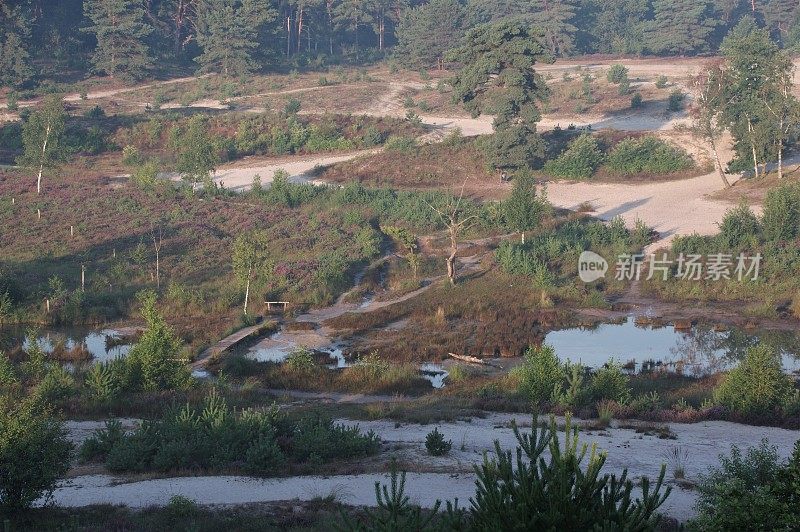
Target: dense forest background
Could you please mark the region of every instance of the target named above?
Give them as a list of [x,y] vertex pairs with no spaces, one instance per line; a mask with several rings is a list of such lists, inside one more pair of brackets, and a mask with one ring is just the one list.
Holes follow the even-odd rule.
[[744,16],[752,16],[787,50],[800,44],[800,0],[464,0],[293,0],[0,0],[0,84],[22,87],[48,80],[63,81],[93,73],[132,79],[168,72],[219,72],[235,76],[274,67],[294,68],[321,67],[335,62],[360,63],[391,56],[411,68],[444,67],[445,53],[473,26],[509,18],[522,18],[555,57],[596,53],[615,54],[695,55],[716,52],[725,34]]

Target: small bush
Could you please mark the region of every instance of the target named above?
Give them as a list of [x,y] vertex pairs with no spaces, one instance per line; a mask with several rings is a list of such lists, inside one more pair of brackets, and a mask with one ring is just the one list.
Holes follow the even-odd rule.
[[604,159],[604,155],[596,138],[589,134],[582,134],[573,141],[566,150],[556,159],[547,162],[544,167],[544,172],[556,177],[576,179],[584,179],[590,177],[602,163]]
[[792,378],[783,372],[780,354],[773,348],[765,344],[760,344],[749,349],[740,364],[728,373],[715,391],[715,401],[735,412],[745,415],[770,414],[780,409],[792,392],[793,387]]
[[50,497],[58,481],[68,471],[72,446],[67,438],[65,428],[40,401],[30,399],[20,402],[8,397],[0,397],[0,509],[18,511],[29,507],[40,497]]
[[685,150],[673,146],[655,136],[646,136],[638,139],[629,138],[618,143],[611,151],[607,158],[607,167],[613,173],[621,175],[632,175],[641,173],[664,174],[681,171],[693,167],[694,163],[692,159]]
[[626,403],[630,398],[631,390],[629,386],[628,377],[622,372],[621,365],[611,359],[606,365],[598,370],[593,377],[590,386],[590,393],[594,401],[611,400],[621,404]]
[[294,350],[289,354],[285,361],[288,367],[295,371],[308,373],[314,371],[317,367],[316,361],[314,359],[313,354],[309,349],[301,347]]
[[667,76],[663,75],[660,75],[657,79],[655,83],[655,86],[660,89],[666,88],[668,84],[668,80]]
[[141,154],[138,149],[134,146],[130,145],[126,145],[123,149],[122,154],[122,163],[127,166],[137,166],[142,164],[143,160]]
[[720,455],[720,466],[709,469],[708,473],[701,475],[698,486],[699,498],[697,503],[698,517],[689,523],[690,530],[796,530],[800,521],[800,507],[796,504],[800,498],[800,485],[796,476],[800,447],[796,445],[792,458],[788,464],[780,464],[776,450],[765,438],[759,446],[748,448],[744,454],[737,446],[732,446],[730,456]]
[[794,240],[800,233],[800,185],[796,184],[783,185],[768,192],[764,202],[762,221],[764,238],[768,241],[775,242]]
[[439,432],[437,428],[427,434],[425,445],[427,452],[432,456],[444,456],[452,449],[452,440],[445,440],[444,436]]
[[286,102],[284,109],[284,113],[288,116],[298,114],[301,109],[301,102],[296,99],[291,99]]
[[631,100],[631,108],[634,109],[638,109],[642,107],[643,105],[643,99],[641,93],[636,92],[632,97]]
[[394,135],[391,135],[385,144],[386,150],[403,152],[404,153],[410,153],[416,146],[416,142],[414,138]]
[[525,353],[523,363],[513,370],[513,374],[519,381],[519,390],[536,405],[540,404],[551,399],[555,391],[560,389],[565,379],[565,371],[554,350],[551,346],[543,345],[529,348]]
[[679,88],[671,92],[668,98],[667,110],[670,112],[678,112],[682,110],[684,105],[685,95]]
[[607,79],[610,83],[619,84],[624,82],[628,80],[628,74],[629,70],[624,66],[620,64],[613,64],[607,73]]
[[748,246],[754,247],[758,245],[758,236],[760,232],[760,225],[758,219],[746,203],[742,203],[736,207],[727,211],[720,225],[720,232],[717,237],[721,245],[730,250]]

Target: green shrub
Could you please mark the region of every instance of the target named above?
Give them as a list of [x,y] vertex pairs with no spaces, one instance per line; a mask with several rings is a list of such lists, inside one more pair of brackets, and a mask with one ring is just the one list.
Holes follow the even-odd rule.
[[385,144],[386,150],[391,150],[406,153],[413,151],[416,146],[415,138],[393,135],[388,138]]
[[622,371],[621,365],[616,363],[613,359],[595,372],[590,385],[590,391],[593,401],[609,400],[624,404],[630,399],[631,390],[629,384],[629,379]]
[[156,308],[156,294],[151,291],[144,291],[139,296],[142,305],[141,314],[146,323],[146,329],[137,343],[133,346],[125,359],[131,371],[134,375],[134,384],[145,390],[158,390],[184,388],[189,384],[191,377],[186,367],[180,359],[181,343],[176,334]]
[[143,160],[140,151],[134,146],[130,145],[126,145],[123,149],[122,154],[122,163],[127,166],[138,166],[142,164]]
[[5,352],[0,350],[0,386],[9,386],[19,381],[13,365]]
[[710,468],[706,474],[701,475],[698,486],[699,498],[697,504],[698,516],[688,523],[690,530],[797,530],[800,525],[800,485],[797,481],[797,468],[800,463],[800,445],[796,445],[791,460],[784,465],[779,462],[776,448],[763,439],[758,447],[750,447],[743,455],[738,447],[732,445],[730,456],[720,455],[720,466]]
[[764,238],[768,241],[777,242],[794,240],[800,233],[800,185],[796,184],[783,185],[768,192],[764,202],[762,220]]
[[629,70],[624,66],[620,64],[613,64],[607,73],[607,79],[610,83],[619,84],[624,82],[628,80],[628,74]]
[[27,508],[42,496],[49,497],[55,488],[58,481],[68,471],[72,446],[67,437],[64,427],[40,401],[29,399],[21,402],[9,397],[0,397],[0,508],[13,511]]
[[631,108],[634,109],[638,109],[642,107],[643,105],[643,98],[641,94],[637,92],[632,96],[631,101]]
[[671,92],[668,98],[667,109],[671,112],[678,112],[682,110],[684,105],[685,95],[680,89],[676,89]]
[[608,155],[606,163],[609,170],[613,173],[621,175],[630,175],[642,173],[663,174],[681,171],[693,167],[694,163],[691,157],[685,150],[673,146],[655,136],[645,136],[637,139],[629,138],[618,143]]
[[438,431],[438,426],[426,435],[425,447],[429,455],[434,456],[444,456],[452,449],[452,440],[445,440],[444,436]]
[[746,203],[741,203],[736,207],[728,210],[720,224],[720,232],[717,237],[721,245],[727,250],[731,250],[749,246],[755,248],[758,244],[758,236],[760,232],[760,225],[758,219]]
[[528,398],[536,405],[552,399],[555,391],[560,389],[565,379],[565,371],[554,350],[551,346],[542,343],[542,345],[529,348],[526,352],[522,364],[513,370],[513,375],[518,379],[520,392]]
[[547,162],[544,167],[544,172],[556,177],[576,179],[584,179],[590,177],[603,162],[604,155],[596,138],[589,134],[582,134],[570,143],[569,147],[556,159]]
[[612,528],[623,530],[654,530],[661,519],[657,510],[671,493],[670,487],[661,492],[666,468],[662,465],[658,480],[653,486],[647,477],[642,477],[640,487],[627,477],[627,470],[623,471],[620,477],[600,473],[606,461],[606,453],[589,452],[588,444],[579,444],[577,428],[573,429],[568,416],[562,446],[554,418],[537,432],[523,435],[514,424],[514,432],[518,442],[516,453],[504,451],[496,441],[496,458],[488,459],[477,468],[476,492],[470,514],[472,529],[479,530],[600,530],[614,523]]
[[660,89],[666,88],[668,84],[668,80],[667,76],[663,75],[660,75],[657,79],[655,83],[655,86]]
[[768,414],[773,413],[781,407],[790,395],[793,388],[792,378],[783,372],[781,358],[777,350],[765,344],[760,344],[749,349],[741,362],[725,376],[715,392],[715,400],[735,412],[746,415]]
[[295,420],[287,420],[277,409],[234,411],[217,394],[211,394],[205,400],[201,408],[186,407],[168,412],[162,419],[153,421],[145,420],[136,431],[122,435],[105,433],[84,444],[86,456],[102,457],[105,452],[106,466],[112,471],[172,471],[182,469],[216,470],[234,467],[239,467],[251,474],[270,475],[280,472],[291,459],[292,463],[317,465],[335,459],[343,459],[370,455],[379,451],[379,439],[372,433],[362,434],[357,426],[345,426],[319,416],[308,416]]
[[79,457],[82,462],[100,461],[105,460],[110,450],[124,438],[124,432],[121,421],[113,419],[105,422],[105,428],[97,430],[88,438],[82,444],[79,451]]
[[309,349],[302,347],[295,349],[286,357],[285,364],[294,371],[307,373],[313,371],[317,368],[317,364],[312,353]]

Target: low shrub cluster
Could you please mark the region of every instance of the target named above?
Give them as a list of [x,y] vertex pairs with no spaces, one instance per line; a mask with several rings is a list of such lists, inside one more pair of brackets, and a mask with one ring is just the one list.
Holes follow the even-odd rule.
[[[612,138],[609,145],[605,145],[592,134],[584,133],[569,143],[568,147],[555,158],[546,162],[542,171],[549,176],[570,179],[588,179],[602,169],[613,175],[628,176],[641,174],[650,175],[669,174],[689,169],[694,166],[694,161],[686,151],[652,135],[647,135],[636,138],[630,137],[615,143]],[[641,104],[640,96],[636,106]]]
[[88,461],[104,461],[109,470],[130,472],[191,470],[216,471],[227,469],[240,469],[255,475],[274,475],[291,468],[317,467],[336,459],[347,459],[375,454],[379,449],[379,439],[372,433],[363,434],[356,426],[345,426],[319,416],[313,416],[291,419],[279,413],[278,409],[236,411],[228,407],[225,401],[215,394],[210,394],[200,408],[184,407],[170,412],[161,419],[153,421],[145,420],[134,432],[126,433],[112,422],[84,442],[80,450],[82,459]]
[[720,455],[720,466],[710,468],[706,474],[701,476],[698,486],[699,498],[697,505],[698,516],[688,523],[688,529],[697,531],[718,530],[794,530],[800,529],[800,440],[796,444],[790,458],[784,462],[779,460],[777,450],[774,446],[770,446],[767,440],[763,440],[758,446],[749,448],[744,453],[736,446],[732,446],[730,456]]
[[578,434],[568,419],[562,443],[554,420],[529,434],[522,434],[515,424],[514,431],[518,444],[516,450],[503,450],[496,441],[496,456],[476,467],[476,489],[468,510],[460,509],[457,501],[447,503],[445,511],[439,513],[442,503],[438,500],[431,513],[422,513],[405,494],[405,473],[399,473],[393,467],[390,486],[375,485],[377,509],[368,511],[364,519],[358,520],[345,516],[339,527],[345,530],[409,530],[424,531],[467,530],[656,530],[661,520],[658,510],[668,497],[672,489],[663,487],[665,466],[654,484],[646,476],[635,483],[627,477],[626,469],[619,476],[601,473],[607,455],[578,442]]
[[606,167],[611,173],[619,175],[652,174],[667,174],[682,171],[693,167],[694,163],[690,155],[683,149],[673,146],[657,137],[651,136],[646,136],[639,138],[629,138],[618,143],[609,152],[606,161]]

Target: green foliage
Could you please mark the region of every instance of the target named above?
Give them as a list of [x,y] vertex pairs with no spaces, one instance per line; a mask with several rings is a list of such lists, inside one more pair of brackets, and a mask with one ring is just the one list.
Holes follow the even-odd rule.
[[144,161],[140,152],[135,146],[130,145],[126,145],[123,149],[122,154],[122,163],[127,166],[132,166],[134,167],[143,164]]
[[[473,115],[492,110],[495,114],[494,127],[495,133],[485,144],[488,165],[498,169],[512,169],[530,166],[543,155],[543,141],[536,131],[536,124],[541,117],[536,103],[545,99],[548,94],[548,88],[543,78],[533,70],[536,62],[552,60],[525,24],[517,19],[479,26],[468,33],[462,45],[451,52],[449,58],[465,66],[451,81],[455,101],[462,102]],[[495,93],[491,99],[487,97],[487,93]]]
[[137,343],[133,346],[125,359],[130,373],[133,385],[146,390],[158,390],[182,388],[187,386],[191,378],[186,367],[180,359],[181,349],[181,342],[173,330],[167,323],[156,307],[156,294],[151,291],[144,291],[139,296],[141,307],[141,314],[146,323],[146,329]]
[[607,73],[607,79],[610,83],[619,84],[623,83],[628,81],[628,68],[623,65],[619,64],[613,64]]
[[642,93],[637,92],[632,96],[631,101],[631,108],[634,109],[638,109],[642,107],[643,105],[643,98],[641,94]]
[[105,422],[104,428],[95,430],[91,437],[87,438],[82,445],[79,451],[79,457],[82,462],[90,462],[100,460],[107,456],[113,447],[121,442],[125,435],[122,424],[119,420],[113,419]]
[[35,170],[56,168],[65,159],[66,155],[63,144],[65,127],[67,115],[61,97],[53,95],[46,99],[43,107],[33,112],[23,124],[22,136],[24,153],[17,161],[19,165]]
[[555,159],[547,162],[543,168],[544,172],[555,177],[574,179],[587,179],[602,165],[605,157],[596,138],[590,134],[585,133],[573,140],[565,151]]
[[688,524],[691,530],[716,531],[739,530],[794,530],[800,526],[800,510],[796,504],[800,496],[800,486],[795,482],[800,446],[796,445],[791,459],[786,465],[779,462],[776,448],[765,439],[756,447],[748,448],[744,454],[734,445],[729,456],[720,455],[720,466],[710,468],[706,474],[700,476],[698,487],[699,497],[697,504],[698,516]]
[[762,220],[764,238],[768,241],[775,242],[790,241],[795,239],[800,233],[800,185],[795,184],[781,186],[768,191],[764,202]]
[[357,428],[336,424],[329,419],[312,416],[291,420],[283,416],[276,407],[265,410],[245,410],[240,412],[230,409],[222,398],[213,394],[207,397],[201,408],[196,409],[189,406],[172,411],[159,420],[145,421],[133,432],[121,434],[118,426],[107,427],[99,431],[82,445],[82,454],[89,459],[105,461],[111,471],[171,471],[189,468],[207,470],[240,467],[252,474],[271,475],[281,472],[287,463],[318,465],[329,460],[362,457],[376,453],[380,442],[374,434],[362,434]]
[[287,357],[285,361],[286,365],[294,371],[308,373],[314,371],[318,366],[311,351],[311,350],[301,347],[293,350]]
[[691,157],[685,150],[671,145],[655,136],[646,136],[639,138],[629,138],[618,143],[608,155],[606,162],[607,168],[613,173],[623,175],[632,175],[641,173],[664,174],[681,171],[693,167],[694,163]]
[[144,76],[153,65],[153,60],[146,39],[153,31],[151,26],[146,23],[146,12],[141,3],[134,0],[86,0],[85,5],[86,14],[93,24],[84,30],[94,35],[97,41],[92,60],[96,70],[107,74],[113,77],[117,76],[127,79],[138,79]]
[[266,5],[255,0],[208,0],[197,9],[197,40],[203,51],[195,60],[201,72],[215,72],[228,76],[244,76],[255,70],[254,52],[258,49],[258,34],[265,22],[275,17],[274,11]]
[[18,378],[13,365],[4,351],[0,351],[0,387],[7,387],[17,382]]
[[669,94],[667,105],[667,110],[671,112],[679,112],[683,110],[685,95],[680,89],[676,89]]
[[728,373],[715,391],[715,400],[735,412],[746,415],[774,412],[780,408],[789,396],[793,388],[792,378],[783,372],[781,358],[778,352],[767,344],[760,344],[749,349],[740,364]]
[[552,399],[555,390],[560,390],[565,378],[565,371],[554,350],[551,346],[543,345],[531,347],[525,352],[523,364],[513,369],[513,375],[518,381],[519,390],[537,406]]
[[593,401],[610,400],[623,404],[627,402],[630,398],[631,392],[627,376],[623,373],[621,366],[612,359],[606,364],[595,372],[590,385],[590,393]]
[[663,89],[667,87],[669,82],[667,76],[663,75],[659,75],[655,83],[656,88]]
[[396,34],[398,42],[393,54],[401,64],[410,68],[431,67],[435,66],[441,68],[444,62],[444,57],[451,45],[463,35],[464,15],[464,8],[456,0],[434,0],[406,10],[401,17],[396,29]]
[[508,199],[502,203],[503,216],[507,227],[512,230],[520,232],[532,230],[540,223],[547,205],[545,200],[537,196],[536,184],[534,178],[528,174],[520,173],[515,178],[511,193]]
[[49,497],[55,488],[58,480],[68,471],[72,446],[61,423],[57,421],[48,408],[35,398],[21,401],[3,395],[0,399],[0,507],[6,510],[19,510],[27,508],[41,497]]
[[404,153],[411,153],[416,147],[416,141],[413,137],[409,137],[392,135],[388,139],[385,144],[385,149],[391,151],[396,151]]
[[675,55],[681,55],[692,54],[708,50],[710,46],[709,40],[719,23],[715,18],[715,5],[711,2],[698,2],[694,0],[653,0],[654,19],[647,33],[648,48],[656,53]]
[[720,232],[717,238],[724,248],[731,250],[746,247],[753,247],[757,246],[761,227],[758,219],[746,203],[742,203],[736,207],[727,211],[720,225]]
[[176,168],[182,178],[192,184],[202,183],[207,186],[211,175],[220,161],[214,149],[211,138],[208,133],[208,127],[206,119],[199,115],[191,118],[185,131],[181,132],[177,140],[178,158]]
[[513,426],[518,445],[516,453],[504,451],[496,441],[496,458],[485,458],[484,463],[476,468],[477,487],[470,514],[472,528],[479,530],[589,530],[607,528],[610,523],[622,530],[651,530],[656,528],[661,518],[657,511],[672,491],[669,487],[662,491],[665,470],[664,465],[654,486],[647,477],[641,478],[641,497],[633,495],[637,487],[628,477],[626,469],[618,479],[615,475],[600,475],[606,459],[606,454],[597,452],[594,446],[579,444],[577,428],[573,429],[568,416],[565,431],[563,446],[559,440],[555,419],[551,418],[550,424],[531,434],[521,434],[517,426]]
[[443,456],[449,453],[452,447],[452,440],[445,440],[444,436],[439,432],[438,427],[435,427],[433,431],[429,432],[426,436],[425,446],[429,455],[434,456]]

